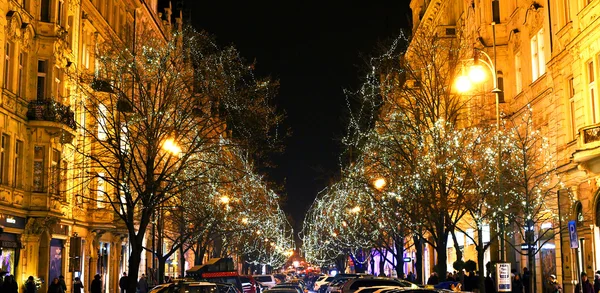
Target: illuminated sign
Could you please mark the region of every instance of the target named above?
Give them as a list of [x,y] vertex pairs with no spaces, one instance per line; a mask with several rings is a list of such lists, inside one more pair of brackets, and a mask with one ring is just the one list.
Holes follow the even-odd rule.
[[7,217],[6,220],[6,222],[12,224],[16,224],[16,219],[12,217]]

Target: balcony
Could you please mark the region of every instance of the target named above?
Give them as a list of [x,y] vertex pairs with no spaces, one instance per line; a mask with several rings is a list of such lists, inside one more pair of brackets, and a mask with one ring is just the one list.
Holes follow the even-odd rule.
[[39,128],[44,128],[51,134],[60,137],[62,143],[66,143],[71,142],[75,135],[76,126],[74,113],[69,107],[48,99],[43,100],[34,100],[29,102],[28,106],[27,117],[29,121],[29,126]]
[[578,149],[573,154],[573,161],[579,164],[580,168],[596,173],[600,173],[600,124],[596,124],[584,127],[579,130]]

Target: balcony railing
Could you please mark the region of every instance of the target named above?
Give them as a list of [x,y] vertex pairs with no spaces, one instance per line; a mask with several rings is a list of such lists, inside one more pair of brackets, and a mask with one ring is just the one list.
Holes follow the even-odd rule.
[[61,123],[69,127],[74,130],[76,129],[76,125],[74,117],[74,113],[69,107],[48,99],[42,100],[36,100],[29,102],[27,116],[29,120],[45,121],[56,122]]
[[583,142],[582,140],[583,145],[585,145],[596,142],[600,142],[600,125],[596,124],[596,125],[589,126],[581,129],[581,131]]

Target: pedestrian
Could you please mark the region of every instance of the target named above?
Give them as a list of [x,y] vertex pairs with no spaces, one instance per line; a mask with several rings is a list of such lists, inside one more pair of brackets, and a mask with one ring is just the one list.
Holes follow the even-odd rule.
[[48,293],[65,293],[62,289],[62,287],[58,278],[55,277],[52,282],[49,286],[48,289]]
[[488,273],[484,280],[485,292],[488,293],[495,293],[496,291],[496,287],[490,273]]
[[10,292],[12,293],[11,289],[12,289],[11,275],[6,275],[4,276],[4,280],[1,284],[0,289],[1,292]]
[[415,282],[415,278],[416,280],[415,276],[412,271],[409,271],[407,278],[407,280],[411,282]]
[[512,293],[523,293],[524,291],[524,287],[520,274],[516,273],[512,281]]
[[596,272],[594,282],[594,292],[597,293],[600,291],[600,272]]
[[524,285],[524,289],[525,293],[530,293],[531,289],[530,278],[531,275],[530,272],[527,267],[524,267],[523,270],[522,281]]
[[427,282],[427,285],[435,285],[439,283],[439,279],[436,272],[433,272],[429,278]]
[[121,293],[125,293],[127,292],[128,282],[128,277],[126,272],[124,272],[122,277],[120,278],[119,282],[119,286],[121,290]]
[[11,287],[10,285],[9,290],[8,292],[13,293],[18,293],[19,289],[18,289],[19,287],[14,275],[11,275],[10,277],[11,283]]
[[590,293],[594,293],[594,290],[592,285],[587,277],[587,276],[586,272],[582,272],[581,275],[581,284],[577,284],[575,287],[575,292]]
[[562,292],[562,288],[560,284],[558,282],[556,276],[552,274],[548,277],[548,281],[545,283],[547,284],[544,289],[545,291],[543,292],[548,293],[558,293]]
[[25,288],[25,293],[36,293],[37,291],[37,287],[34,280],[33,276],[29,276],[26,283]]
[[137,285],[138,293],[147,293],[149,288],[147,280],[145,274],[142,274],[140,279],[139,280]]
[[90,293],[102,293],[102,285],[101,278],[99,274],[97,274],[94,276],[94,280],[91,282],[90,287]]
[[60,275],[59,278],[59,285],[60,285],[63,292],[67,292],[67,288],[64,276],[62,275]]
[[73,293],[83,293],[83,285],[79,277],[76,277],[74,280],[73,289]]

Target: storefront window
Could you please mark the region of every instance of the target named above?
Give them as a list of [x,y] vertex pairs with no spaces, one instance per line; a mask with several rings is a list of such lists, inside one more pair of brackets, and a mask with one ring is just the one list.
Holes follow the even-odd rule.
[[58,278],[62,273],[62,260],[63,240],[57,239],[52,239],[50,243],[50,263],[49,280],[53,280],[54,278]]

